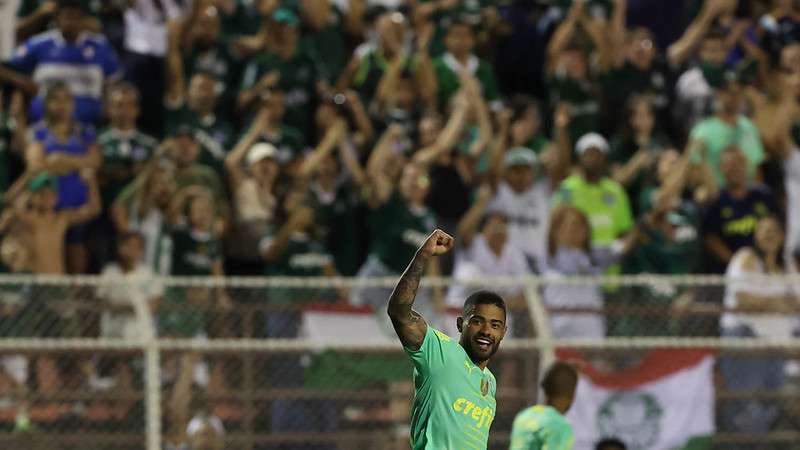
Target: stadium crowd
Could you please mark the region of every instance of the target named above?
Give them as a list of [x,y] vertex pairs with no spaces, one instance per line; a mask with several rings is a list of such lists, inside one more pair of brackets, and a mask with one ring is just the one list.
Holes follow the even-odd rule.
[[[800,2],[793,0],[550,0],[25,0],[1,3],[0,169],[2,260],[6,272],[41,274],[101,274],[107,277],[262,275],[375,277],[399,275],[427,234],[437,226],[457,237],[455,257],[430,266],[430,273],[461,277],[537,274],[553,277],[611,274],[787,273],[800,261]],[[552,315],[556,337],[640,336],[685,333],[757,336],[793,332],[741,313],[727,313],[714,325],[669,320],[705,303],[785,316],[799,311],[793,285],[737,285],[726,293],[709,290],[698,295],[647,287],[611,295],[608,287],[552,284],[542,291],[548,308],[582,308],[587,312]],[[135,337],[127,296],[136,295],[156,308],[163,304],[214,306],[224,315],[242,301],[223,289],[170,290],[149,281],[134,291],[109,288],[97,294],[114,305],[103,318],[103,334]],[[384,308],[389,291],[360,284],[350,290],[268,291],[260,301],[282,305],[326,299]],[[208,324],[196,312],[159,312],[159,332],[167,336],[232,333],[230,323]],[[278,312],[266,315],[260,337],[296,337],[296,315]],[[464,287],[454,286],[448,292],[430,291],[419,303],[431,316],[463,301]],[[665,313],[656,325],[634,315],[611,321],[601,311],[610,304],[643,306]],[[767,385],[773,382],[762,364],[752,372]]]

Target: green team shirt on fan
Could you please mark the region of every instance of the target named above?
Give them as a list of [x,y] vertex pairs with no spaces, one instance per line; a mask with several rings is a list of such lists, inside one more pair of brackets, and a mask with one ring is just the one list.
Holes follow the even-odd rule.
[[299,45],[293,55],[286,59],[272,53],[263,53],[256,57],[246,66],[243,77],[241,90],[251,89],[265,74],[275,71],[281,75],[276,87],[283,92],[285,96],[286,113],[284,119],[285,123],[305,133],[309,131],[309,123],[312,116],[311,112],[312,98],[315,94],[317,80],[327,79],[327,71],[320,58],[314,50],[304,45]]
[[548,77],[548,84],[551,107],[555,108],[560,102],[565,102],[571,105],[570,113],[569,134],[574,143],[583,135],[597,130],[600,123],[599,119],[600,109],[598,85],[590,74],[588,80],[575,80],[563,74],[555,74]]
[[[433,61],[434,69],[438,83],[439,93],[439,107],[446,109],[450,100],[460,88],[460,80],[458,72],[461,70],[461,65],[451,53],[446,53]],[[466,64],[466,69],[476,77],[481,86],[484,99],[491,104],[499,99],[499,93],[496,80],[493,69],[489,63],[471,54]]]
[[201,118],[183,102],[174,105],[166,104],[165,111],[166,130],[168,135],[182,126],[188,126],[194,129],[194,137],[199,145],[201,150],[198,162],[212,168],[218,174],[224,174],[224,159],[228,151],[232,147],[233,127],[230,123],[222,119],[218,115],[214,114]]
[[579,175],[572,175],[563,181],[555,197],[555,204],[565,203],[573,205],[587,216],[591,225],[591,236],[592,244],[600,246],[609,246],[619,237],[633,227],[633,219],[627,195],[621,185],[608,178],[602,178],[598,183],[592,184],[588,183]]
[[[290,238],[284,250],[276,261],[267,265],[265,275],[270,276],[313,277],[320,277],[325,275],[324,271],[325,267],[333,263],[333,258],[323,245],[305,233],[294,233]],[[273,303],[286,304],[291,303],[310,302],[333,299],[329,290],[309,288],[285,288],[275,287],[267,290],[269,300]],[[273,241],[273,236],[263,238],[259,245],[262,252],[267,250]]]
[[410,208],[400,195],[395,192],[388,202],[373,213],[370,218],[370,234],[373,238],[370,244],[370,253],[375,255],[387,268],[396,273],[402,273],[408,263],[414,256],[419,247],[435,227],[436,222],[434,215],[425,207],[414,209]]
[[496,379],[488,368],[482,369],[475,365],[460,344],[443,333],[429,326],[419,350],[404,349],[413,362],[415,394],[412,409],[411,432],[411,450],[485,450],[487,446],[490,428],[496,414]]
[[574,442],[574,437],[572,427],[564,417],[552,407],[543,405],[536,405],[520,412],[515,418],[512,425],[510,450],[572,450]]
[[695,125],[690,134],[690,139],[702,142],[704,145],[701,153],[692,155],[692,163],[699,163],[704,159],[710,166],[719,186],[724,186],[725,181],[721,171],[721,156],[725,149],[732,145],[738,146],[746,157],[748,164],[748,173],[752,181],[755,177],[757,167],[766,159],[758,128],[746,117],[740,115],[736,121],[736,125],[732,126],[715,116],[708,118]]
[[185,226],[175,226],[171,232],[173,256],[171,274],[181,276],[211,276],[214,264],[221,261],[222,256],[221,243],[212,233],[192,230]]
[[[159,142],[154,138],[137,130],[125,132],[112,128],[108,128],[101,133],[98,138],[98,144],[103,155],[103,164],[100,170],[101,174],[105,173],[106,182],[102,188],[103,205],[107,207],[133,179],[133,170],[136,165],[146,163],[155,152]],[[128,175],[120,177],[119,173]]]

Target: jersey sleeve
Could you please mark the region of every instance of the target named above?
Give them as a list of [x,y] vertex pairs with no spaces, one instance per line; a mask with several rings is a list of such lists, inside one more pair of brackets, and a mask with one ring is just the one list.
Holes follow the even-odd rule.
[[531,419],[527,418],[522,414],[519,414],[514,420],[511,432],[511,441],[509,450],[539,450],[537,446],[534,445],[536,440],[535,428],[531,422]]
[[615,221],[614,219],[617,237],[627,232],[633,227],[634,221],[628,197],[625,191],[621,187],[618,191],[617,196],[619,200],[615,209]]
[[17,70],[32,74],[38,63],[37,46],[34,41],[29,40],[17,47],[8,63]]
[[574,438],[572,429],[567,422],[556,422],[545,430],[543,444],[540,450],[573,450]]
[[418,350],[413,350],[405,346],[404,349],[411,359],[417,371],[423,378],[428,376],[438,367],[445,365],[445,346],[455,344],[450,337],[428,325],[426,334],[422,344]]

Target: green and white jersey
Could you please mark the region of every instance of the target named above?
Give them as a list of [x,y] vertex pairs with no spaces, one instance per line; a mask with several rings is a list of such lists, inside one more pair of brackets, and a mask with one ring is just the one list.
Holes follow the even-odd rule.
[[414,256],[419,247],[435,227],[436,223],[435,218],[430,210],[424,207],[417,209],[410,208],[400,195],[395,193],[387,203],[372,213],[370,219],[371,237],[370,254],[375,255],[388,268],[397,274],[402,273],[408,263]]
[[258,83],[262,76],[275,70],[280,74],[280,78],[276,87],[285,93],[286,113],[283,122],[305,133],[309,131],[309,125],[312,114],[313,95],[316,91],[316,81],[327,78],[327,71],[321,59],[313,49],[300,45],[292,56],[286,59],[272,53],[263,53],[257,56],[249,62],[245,69],[241,86],[241,90],[249,89]]
[[428,326],[423,342],[418,350],[404,349],[413,362],[415,394],[412,409],[411,432],[411,450],[486,450],[490,428],[496,414],[496,379],[488,368],[482,369],[475,365],[459,343],[443,333]]
[[590,76],[589,80],[577,80],[569,77],[565,74],[558,73],[549,77],[548,84],[551,105],[554,109],[560,102],[565,102],[571,105],[570,115],[569,134],[573,142],[577,141],[583,135],[597,130],[600,124],[600,107],[598,83]]
[[525,409],[516,415],[512,426],[510,450],[572,450],[574,442],[574,437],[572,428],[568,421],[560,413],[550,406],[537,405]]
[[172,246],[172,265],[171,274],[179,276],[211,276],[214,264],[220,262],[222,258],[222,250],[220,241],[209,232],[200,232],[190,229],[186,226],[176,226],[171,230]]
[[[265,275],[272,276],[316,277],[325,275],[324,268],[333,263],[333,257],[322,244],[305,233],[294,233],[290,238],[283,252],[277,260],[267,265]],[[267,295],[270,303],[287,303],[314,302],[333,299],[330,290],[310,288],[287,288],[275,287],[267,289]],[[259,245],[262,253],[267,250],[273,241],[273,236],[266,236]]]
[[166,127],[168,134],[182,126],[189,126],[194,129],[194,137],[200,146],[201,150],[198,162],[212,168],[219,174],[224,173],[224,159],[227,153],[232,147],[232,142],[234,135],[233,125],[214,114],[201,118],[184,103],[175,105],[167,104],[165,109]]
[[219,92],[225,95],[235,90],[236,85],[240,76],[239,64],[231,54],[227,43],[221,42],[209,49],[204,51],[195,48],[189,53],[184,55],[183,62],[185,78],[188,82],[195,73],[200,72],[206,72],[214,75],[218,82],[217,88]]
[[[453,96],[460,89],[460,84],[459,71],[462,70],[462,66],[451,53],[446,53],[433,61],[434,69],[437,78],[439,90],[439,104],[440,108],[445,109]],[[464,68],[474,75],[480,83],[485,100],[491,104],[497,101],[499,97],[499,92],[493,69],[490,64],[474,55],[471,55]]]
[[153,137],[136,130],[126,132],[113,128],[107,128],[98,136],[98,144],[103,155],[103,164],[100,170],[101,178],[104,182],[102,190],[103,205],[108,206],[133,178],[133,170],[136,165],[147,162],[154,153],[158,145],[158,141]]

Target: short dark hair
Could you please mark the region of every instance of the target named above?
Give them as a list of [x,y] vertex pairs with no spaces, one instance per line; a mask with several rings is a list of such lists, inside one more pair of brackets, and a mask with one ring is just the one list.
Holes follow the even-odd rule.
[[614,437],[610,437],[608,438],[604,438],[597,442],[595,446],[595,450],[627,450],[625,443],[618,439]]
[[73,95],[70,86],[65,82],[60,80],[52,83],[46,86],[46,92],[44,97],[44,101],[47,102],[52,99],[56,92],[61,91],[66,91],[68,94]]
[[505,302],[501,296],[494,292],[486,290],[478,290],[468,296],[463,305],[463,311],[466,311],[478,305],[494,305],[502,309],[505,314],[506,312],[506,307]]
[[578,380],[578,374],[576,369],[571,365],[562,361],[560,361],[553,364],[547,371],[541,383],[541,386],[547,398],[554,398],[562,396],[573,396]]
[[110,85],[108,92],[109,97],[114,93],[119,92],[127,94],[133,95],[138,103],[140,100],[140,93],[137,87],[133,84],[127,81],[119,81]]

